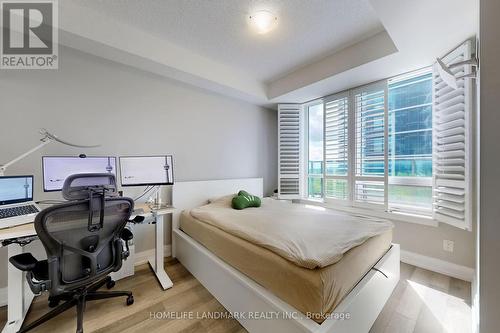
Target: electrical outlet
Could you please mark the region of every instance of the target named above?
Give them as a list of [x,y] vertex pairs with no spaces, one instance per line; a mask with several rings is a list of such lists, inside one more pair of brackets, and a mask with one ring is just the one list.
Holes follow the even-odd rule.
[[454,241],[450,240],[443,240],[443,250],[449,252],[453,252],[454,250]]

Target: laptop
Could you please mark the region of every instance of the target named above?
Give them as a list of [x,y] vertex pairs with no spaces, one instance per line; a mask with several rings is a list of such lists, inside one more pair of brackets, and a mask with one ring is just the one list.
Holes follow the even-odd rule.
[[36,215],[41,209],[33,202],[33,190],[34,178],[31,174],[26,176],[0,176],[0,229],[33,222]]

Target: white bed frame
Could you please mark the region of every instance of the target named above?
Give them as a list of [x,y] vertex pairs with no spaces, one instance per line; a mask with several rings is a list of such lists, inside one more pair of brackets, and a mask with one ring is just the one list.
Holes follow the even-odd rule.
[[[214,255],[206,248],[179,229],[179,220],[182,210],[194,208],[207,203],[208,199],[233,193],[243,189],[256,195],[263,196],[263,182],[261,178],[248,178],[243,179],[179,182],[175,183],[173,191],[173,204],[176,209],[173,218],[172,233],[172,253],[223,306],[250,332],[264,332],[289,333],[293,332],[338,333],[359,333],[368,332],[400,279],[400,250],[398,244],[393,244],[389,251],[384,255],[374,267],[383,272],[387,277],[374,270],[370,270],[355,287],[333,311],[337,314],[348,314],[350,319],[339,320],[332,317],[325,320],[321,325],[308,318],[261,286]],[[262,319],[263,315],[272,317],[272,319]],[[283,314],[289,314],[285,319]],[[279,318],[274,314],[280,314]]]

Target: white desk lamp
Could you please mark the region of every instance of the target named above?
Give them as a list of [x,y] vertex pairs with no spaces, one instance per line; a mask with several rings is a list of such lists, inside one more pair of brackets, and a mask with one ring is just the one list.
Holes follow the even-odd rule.
[[6,164],[0,165],[0,176],[3,176],[5,172],[8,167],[24,158],[48,144],[54,141],[58,142],[65,145],[80,148],[93,148],[101,146],[99,145],[79,145],[68,142],[60,139],[55,135],[42,128],[39,132],[44,136],[40,139],[41,143],[35,147],[19,156],[8,162]]
[[478,62],[476,58],[471,59],[455,63],[448,65],[445,64],[441,59],[437,58],[437,66],[439,74],[443,81],[449,86],[454,89],[458,89],[458,80],[466,78],[476,78],[476,73],[474,72],[457,77],[454,74],[451,70],[452,68],[464,65],[478,66]]

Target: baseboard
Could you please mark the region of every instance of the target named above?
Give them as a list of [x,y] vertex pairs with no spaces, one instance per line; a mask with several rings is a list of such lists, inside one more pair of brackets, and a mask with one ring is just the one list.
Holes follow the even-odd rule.
[[[135,266],[147,263],[149,259],[149,258],[154,257],[154,253],[155,253],[154,249],[149,249],[151,250],[147,250],[135,253],[134,262]],[[164,257],[166,257],[171,256],[172,250],[170,243],[169,245],[164,245]]]
[[404,250],[401,250],[401,261],[408,264],[432,271],[446,275],[452,277],[470,282],[473,280],[474,274],[474,269],[472,268],[456,264],[439,259]]
[[8,288],[6,287],[2,288],[0,288],[0,307],[5,306],[7,305],[8,295]]

